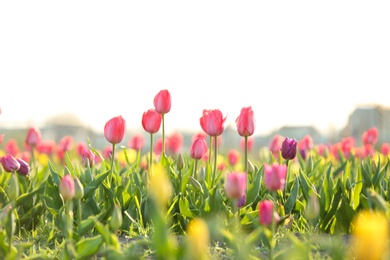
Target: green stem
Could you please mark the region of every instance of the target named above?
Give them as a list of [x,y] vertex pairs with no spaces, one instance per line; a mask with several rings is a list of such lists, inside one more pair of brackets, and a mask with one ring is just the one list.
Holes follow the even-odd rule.
[[209,156],[208,160],[209,166],[211,164],[211,160],[212,148],[211,150],[212,144],[212,136],[210,136],[209,139],[209,148],[210,146],[209,152]]
[[109,184],[108,182],[110,189],[111,187],[112,178],[113,170],[115,155],[115,145],[113,142],[112,146],[111,161],[111,166],[110,170],[109,179],[108,178]]
[[149,183],[150,177],[150,173],[152,165],[152,161],[153,147],[153,134],[150,134],[150,149],[149,162],[148,169],[147,178],[146,182]]
[[276,233],[276,225],[275,212],[277,209],[276,210],[277,195],[276,191],[272,191],[272,196],[274,199],[272,209],[272,220],[271,229],[272,235],[270,243],[271,249],[270,247],[270,252],[269,257],[270,255],[270,260],[272,260],[274,259],[274,255],[273,254],[274,248],[276,241],[275,237]]
[[78,223],[80,224],[82,220],[82,210],[81,203],[81,199],[78,199],[77,204],[77,208],[78,206],[77,211],[77,215]]
[[215,179],[217,167],[217,136],[215,136],[214,139],[214,166],[212,178],[212,182],[211,189],[214,187],[215,183]]
[[288,179],[289,175],[288,176],[289,170],[289,160],[286,160],[286,165],[287,169],[286,173],[285,184],[283,191],[283,201],[286,201],[286,192],[288,183]]
[[245,136],[244,138],[245,142],[244,157],[244,168],[246,173],[248,173],[248,136]]
[[193,176],[196,180],[197,178],[197,168],[198,160],[196,160],[194,161]]
[[73,247],[73,201],[69,200],[71,201],[66,200],[68,201],[65,201],[65,209],[66,219],[65,244],[65,254],[67,257],[67,259],[72,259],[72,252],[71,254]]

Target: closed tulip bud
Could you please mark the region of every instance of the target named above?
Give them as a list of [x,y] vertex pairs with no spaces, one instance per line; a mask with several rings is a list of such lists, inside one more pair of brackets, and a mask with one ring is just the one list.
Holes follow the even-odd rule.
[[112,230],[116,231],[117,230],[121,227],[123,220],[122,213],[119,205],[115,204],[113,210],[111,217],[109,221],[109,224]]
[[271,165],[264,164],[264,174],[265,176],[264,181],[266,186],[268,190],[273,191],[279,190],[283,189],[285,184],[287,171],[287,166],[285,165],[280,165],[276,163],[274,163]]
[[157,94],[154,98],[154,104],[156,111],[160,114],[165,114],[169,112],[171,108],[171,98],[170,94],[168,90],[164,89],[157,93]]
[[8,154],[0,158],[3,167],[5,171],[9,172],[13,172],[16,171],[20,168],[20,164],[12,155]]
[[31,147],[35,146],[40,142],[42,138],[41,133],[39,129],[34,127],[30,127],[32,128],[29,128],[25,141],[25,144]]
[[153,134],[159,131],[161,124],[162,119],[161,114],[160,114],[154,109],[150,109],[143,113],[142,120],[142,125],[145,131],[151,134]]
[[285,160],[291,160],[295,158],[297,150],[297,140],[286,137],[282,144],[281,150],[282,156]]
[[85,149],[83,152],[82,157],[82,164],[86,167],[92,167],[94,165],[95,161],[95,157],[96,157],[94,153],[89,149]]
[[176,161],[176,165],[179,170],[182,170],[184,166],[184,159],[181,153],[179,153]]
[[193,141],[190,151],[190,155],[192,159],[198,160],[202,158],[207,153],[208,149],[207,144],[204,138],[203,137],[199,137]]
[[109,143],[114,144],[120,143],[123,139],[125,131],[125,120],[121,117],[123,116],[116,116],[108,121],[105,125],[104,130],[104,135],[106,139]]
[[240,136],[249,136],[253,135],[255,128],[255,124],[254,113],[250,105],[249,107],[245,107],[241,109],[240,115],[238,116],[236,120],[236,124],[237,130]]
[[74,179],[74,184],[75,192],[74,197],[75,199],[79,199],[79,200],[83,198],[84,196],[84,188],[78,177],[76,176]]
[[247,183],[247,174],[244,172],[233,172],[227,174],[226,179],[225,188],[225,192],[228,197],[232,199],[237,199],[241,198],[246,191]]
[[206,134],[213,137],[218,136],[222,134],[224,130],[224,122],[226,121],[226,117],[224,118],[221,111],[218,109],[213,109],[209,110],[203,110],[203,114],[201,118],[200,119],[200,123],[201,127]]
[[248,160],[247,163],[247,168],[248,174],[253,174],[255,171],[254,165],[251,163],[252,162]]
[[18,173],[25,176],[29,174],[30,170],[30,168],[29,164],[22,159],[21,158],[17,158],[19,159],[15,159],[19,162],[20,166],[18,170],[17,169],[17,173]]
[[308,173],[312,172],[313,168],[314,164],[313,166],[313,161],[312,156],[309,156],[307,161],[306,162],[305,169],[306,173]]
[[60,193],[62,197],[65,201],[70,201],[74,198],[75,194],[75,185],[74,180],[71,175],[67,174],[61,179],[59,189]]
[[205,173],[206,175],[205,170],[205,168],[203,167],[201,167],[198,174],[198,178],[197,178],[200,183],[204,183],[203,182],[205,178]]
[[191,176],[190,175],[189,179],[192,186],[196,192],[199,192],[203,194],[203,190],[202,186],[196,179]]
[[259,213],[259,220],[260,224],[266,226],[270,226],[272,223],[274,217],[275,223],[279,222],[280,218],[276,211],[274,211],[274,209],[273,202],[269,200],[265,200],[261,202],[260,201],[258,205]]
[[10,180],[9,179],[9,184],[8,188],[7,193],[8,196],[11,201],[16,201],[19,195],[19,185],[18,181],[17,176],[16,174],[12,174]]
[[234,166],[235,165],[239,162],[240,158],[240,153],[235,149],[231,149],[228,151],[227,158],[228,156],[228,161],[230,165],[230,166]]

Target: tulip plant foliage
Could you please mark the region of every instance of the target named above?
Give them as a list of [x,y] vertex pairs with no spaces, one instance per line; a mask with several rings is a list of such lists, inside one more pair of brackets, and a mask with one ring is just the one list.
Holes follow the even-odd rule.
[[[93,143],[75,143],[72,136],[65,136],[58,142],[43,139],[39,129],[32,126],[26,133],[23,148],[5,135],[0,135],[0,259],[389,259],[389,210],[390,192],[389,143],[379,144],[377,127],[368,128],[359,141],[347,136],[335,143],[316,144],[309,135],[297,139],[276,134],[267,147],[256,147],[253,137],[255,130],[255,115],[250,105],[237,112],[236,125],[240,141],[237,148],[223,149],[223,135],[226,115],[218,109],[205,109],[199,113],[199,133],[194,135],[188,150],[181,149],[182,137],[179,133],[165,133],[165,120],[171,109],[171,95],[166,89],[156,94],[151,107],[140,116],[140,123],[149,139],[138,133],[125,141],[126,121],[120,114],[108,119],[103,131],[108,146],[103,150],[96,149]],[[148,151],[143,151],[142,147],[150,147]]]

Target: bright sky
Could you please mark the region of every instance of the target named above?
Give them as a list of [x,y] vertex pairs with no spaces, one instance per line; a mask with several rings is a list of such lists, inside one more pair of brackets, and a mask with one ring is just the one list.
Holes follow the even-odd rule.
[[348,117],[357,105],[374,103],[390,106],[390,97],[387,93],[390,85],[390,1],[181,1],[0,1],[0,87],[1,127],[17,124],[40,124],[49,116],[65,112],[73,112],[88,125],[102,131],[107,120],[121,114],[126,120],[128,130],[141,128],[142,113],[153,106],[153,98],[160,89],[169,89],[172,99],[172,109],[166,116],[166,130],[201,130],[199,122],[203,109],[219,108],[227,118],[226,125],[233,124],[242,107],[252,106],[256,119],[256,134],[266,134],[285,125],[313,125],[323,132],[332,127],[339,129],[344,126]]

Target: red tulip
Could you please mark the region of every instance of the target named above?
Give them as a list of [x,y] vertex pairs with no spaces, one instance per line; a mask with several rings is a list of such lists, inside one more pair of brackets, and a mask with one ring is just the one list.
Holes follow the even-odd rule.
[[75,195],[75,187],[74,180],[71,175],[67,174],[62,178],[60,182],[59,189],[60,193],[64,200],[65,200],[69,201],[73,199]]
[[159,131],[161,124],[162,117],[161,116],[155,109],[149,109],[149,110],[143,113],[142,120],[142,125],[145,131],[151,134],[153,134]]
[[247,183],[247,174],[244,172],[230,172],[232,173],[228,173],[226,177],[225,190],[227,196],[232,199],[240,199],[246,191]]
[[286,178],[287,170],[287,166],[285,165],[280,165],[274,162],[271,166],[266,164],[264,164],[265,184],[268,190],[273,191],[280,190],[284,188]]
[[6,154],[6,155],[0,158],[2,165],[5,171],[9,172],[13,172],[18,170],[20,168],[20,164],[12,155],[8,154]]
[[364,144],[369,144],[373,145],[376,144],[378,137],[378,131],[376,127],[373,127],[367,130],[367,131],[363,133],[362,138]]
[[203,114],[201,118],[200,119],[200,125],[204,132],[213,137],[218,136],[222,134],[224,130],[224,125],[223,125],[227,117],[223,118],[222,112],[218,109],[213,109],[215,110],[203,110]]
[[124,119],[120,116],[116,116],[109,120],[105,125],[104,130],[104,134],[107,141],[112,144],[116,144],[121,142],[124,136],[126,124]]
[[207,143],[203,137],[198,137],[197,139],[193,141],[190,151],[190,155],[192,159],[198,160],[202,158],[208,151]]
[[168,90],[164,89],[165,90],[161,90],[154,98],[154,104],[156,111],[160,114],[165,114],[169,112],[171,108],[171,98],[170,94]]
[[41,133],[39,129],[34,127],[30,127],[32,128],[29,128],[25,141],[25,144],[31,147],[35,146],[40,142],[42,138]]
[[280,218],[276,211],[273,210],[273,202],[269,200],[265,200],[261,202],[260,201],[258,205],[259,213],[259,221],[261,225],[270,226],[272,223],[272,219],[274,216],[275,222],[275,223],[279,222]]
[[240,136],[249,136],[253,135],[255,128],[255,122],[254,113],[250,105],[249,107],[245,107],[241,109],[240,115],[237,117],[236,122],[237,130]]

